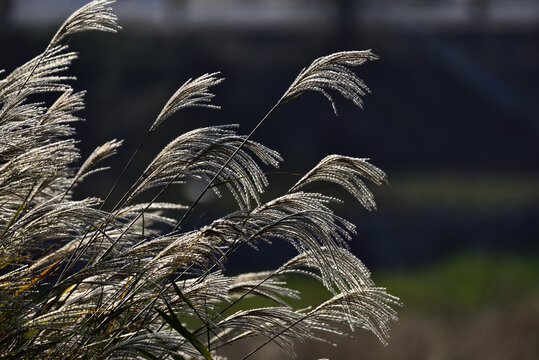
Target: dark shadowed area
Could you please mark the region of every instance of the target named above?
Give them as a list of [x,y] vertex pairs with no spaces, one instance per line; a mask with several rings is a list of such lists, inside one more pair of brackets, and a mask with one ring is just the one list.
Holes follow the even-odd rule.
[[[115,6],[123,30],[118,34],[81,34],[70,39],[70,47],[81,54],[73,68],[76,90],[87,90],[87,105],[78,128],[83,159],[97,146],[113,138],[126,139],[119,155],[109,162],[111,170],[87,180],[76,192],[76,196],[104,196],[169,97],[189,78],[220,70],[226,80],[214,90],[222,110],[192,109],[177,114],[159,128],[115,193],[117,200],[164,145],[186,130],[217,124],[238,123],[246,135],[282,95],[300,70],[318,57],[342,50],[372,49],[381,59],[354,69],[373,91],[364,98],[364,111],[335,95],[339,114],[336,118],[329,103],[320,94],[306,93],[278,108],[253,138],[280,152],[285,160],[278,171],[269,175],[268,197],[282,193],[325,156],[333,153],[366,158],[388,173],[391,186],[371,187],[378,200],[378,211],[368,213],[351,197],[330,187],[320,190],[346,200],[335,211],[358,226],[358,234],[349,247],[373,272],[374,279],[405,303],[386,349],[370,334],[359,333],[356,340],[336,339],[338,350],[302,344],[297,350],[307,358],[363,359],[539,359],[537,336],[539,329],[539,240],[539,150],[539,2],[531,0],[398,0],[264,0],[119,0]],[[0,68],[8,72],[43,51],[61,21],[85,1],[49,0],[0,1]],[[267,269],[290,257],[293,250],[275,243],[275,248],[245,249],[230,271]],[[205,223],[234,209],[233,201],[224,191],[222,200],[210,195],[195,209],[185,229]],[[165,194],[190,204],[205,184],[188,184]],[[252,344],[243,344],[230,358],[247,353]],[[271,349],[256,358],[281,358]]]

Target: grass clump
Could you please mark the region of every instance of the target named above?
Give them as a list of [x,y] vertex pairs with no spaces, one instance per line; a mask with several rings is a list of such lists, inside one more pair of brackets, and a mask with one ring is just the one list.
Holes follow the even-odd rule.
[[[0,358],[14,359],[135,358],[161,359],[220,358],[220,348],[243,339],[261,335],[267,342],[245,354],[246,359],[271,341],[293,358],[293,342],[309,339],[324,340],[324,334],[343,333],[342,323],[352,330],[362,328],[372,331],[385,344],[389,323],[396,320],[395,306],[400,301],[375,285],[363,263],[347,250],[346,243],[354,233],[354,225],[330,211],[329,205],[339,200],[323,194],[305,191],[305,186],[317,180],[339,184],[369,210],[375,208],[374,198],[362,179],[381,184],[387,180],[385,174],[365,159],[334,155],[325,158],[283,195],[264,204],[259,197],[268,183],[260,165],[277,167],[282,160],[277,152],[251,140],[251,136],[277,107],[309,90],[323,93],[335,106],[328,91],[336,91],[360,107],[367,87],[349,68],[377,58],[369,51],[346,51],[319,58],[299,74],[277,103],[247,136],[236,134],[236,125],[206,127],[185,133],[164,147],[120,200],[108,211],[104,206],[117,185],[112,186],[106,198],[73,199],[72,190],[85,178],[103,170],[99,162],[117,153],[122,141],[112,140],[99,147],[78,167],[79,156],[72,124],[80,119],[75,114],[84,107],[84,92],[76,92],[67,82],[75,78],[64,74],[78,54],[69,51],[64,41],[77,32],[91,30],[117,32],[120,28],[107,0],[94,0],[71,15],[53,37],[44,52],[0,80]],[[276,270],[232,276],[224,274],[227,257],[243,245],[254,247],[279,240],[293,244],[298,254]],[[216,108],[210,88],[224,81],[217,72],[188,80],[174,93],[147,132],[146,138],[181,109],[197,106]],[[219,192],[224,186],[234,195],[239,209],[201,228],[187,231],[181,226],[207,190]],[[309,308],[296,309],[288,303],[302,295],[283,280],[291,274],[300,274],[321,282],[330,294],[329,299]],[[164,191],[172,185],[186,183],[197,178],[208,182],[193,203],[185,205],[159,199]],[[272,305],[226,312],[247,297],[268,298]],[[156,193],[150,201],[138,200],[152,188]],[[52,104],[39,100],[59,93]],[[181,213],[175,218],[163,215],[166,210]]]

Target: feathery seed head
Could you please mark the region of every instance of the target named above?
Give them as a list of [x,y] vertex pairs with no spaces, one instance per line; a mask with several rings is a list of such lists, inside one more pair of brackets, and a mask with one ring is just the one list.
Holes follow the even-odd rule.
[[337,110],[333,99],[327,90],[331,90],[339,92],[342,96],[350,100],[356,105],[361,108],[363,103],[361,97],[370,91],[364,82],[353,72],[347,67],[353,67],[361,65],[369,60],[375,60],[379,58],[369,50],[362,51],[344,51],[318,58],[308,67],[303,69],[282,97],[280,101],[282,102],[300,93],[308,90],[322,93],[330,102],[335,113],[337,116]]
[[210,102],[215,96],[213,93],[209,92],[209,88],[222,82],[225,78],[218,78],[219,72],[209,74],[205,74],[195,79],[189,79],[179,88],[167,102],[150,129],[152,131],[162,122],[176,112],[181,109],[189,107],[201,107],[215,109],[220,109],[220,106],[211,104]]
[[79,32],[95,30],[109,32],[116,32],[122,28],[117,23],[117,19],[109,5],[115,2],[114,0],[94,0],[76,11],[64,22],[54,36],[50,43],[50,46],[54,46],[58,44],[66,37]]

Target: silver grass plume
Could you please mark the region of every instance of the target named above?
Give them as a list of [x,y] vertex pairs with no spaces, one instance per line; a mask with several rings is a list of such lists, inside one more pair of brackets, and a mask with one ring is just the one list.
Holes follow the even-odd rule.
[[[132,191],[131,199],[146,190],[164,185],[170,182],[181,183],[191,177],[209,180],[221,167],[242,142],[244,137],[237,135],[232,129],[238,125],[226,125],[201,128],[186,133],[178,137],[170,143],[157,155],[144,172],[137,187]],[[252,198],[259,204],[259,195],[268,183],[265,175],[249,152],[254,155],[265,164],[277,167],[282,159],[277,152],[253,141],[248,141],[245,145],[245,150],[240,150],[236,156],[221,173],[218,180],[226,184],[241,207],[249,207]],[[217,187],[213,189],[219,194]]]
[[364,82],[346,66],[352,67],[361,65],[369,60],[375,60],[379,58],[369,50],[362,51],[347,51],[339,52],[316,59],[309,67],[303,69],[287,90],[281,99],[281,101],[291,98],[305,91],[314,91],[319,92],[325,96],[330,102],[336,115],[337,113],[336,105],[332,97],[327,90],[331,90],[339,92],[342,96],[350,100],[356,105],[361,108],[363,103],[361,97],[370,91]]
[[331,182],[340,186],[353,195],[366,209],[371,210],[376,209],[376,205],[374,199],[374,195],[360,178],[364,178],[371,181],[377,185],[381,185],[387,182],[387,176],[383,171],[368,162],[369,158],[355,158],[339,155],[329,155],[322,160],[310,171],[297,182],[288,192],[293,192],[313,182],[320,181]]
[[371,287],[361,290],[353,290],[340,293],[311,311],[306,315],[313,328],[317,328],[324,331],[336,332],[337,330],[327,326],[330,322],[350,325],[352,330],[358,328],[364,329],[370,331],[376,335],[382,343],[387,344],[387,339],[389,336],[389,324],[398,320],[396,312],[393,307],[401,305],[399,299],[386,293],[384,288]]
[[65,37],[79,32],[95,30],[109,32],[116,32],[122,28],[116,23],[117,19],[109,5],[115,2],[114,0],[94,0],[76,11],[63,23],[52,39],[50,44],[54,46],[62,41]]
[[47,110],[40,120],[40,125],[55,123],[70,123],[81,120],[73,114],[84,109],[84,97],[86,93],[85,91],[75,93],[70,89],[62,94]]
[[[233,343],[239,340],[251,337],[260,336],[270,339],[286,354],[291,358],[295,357],[293,347],[295,341],[299,341],[315,338],[308,323],[302,320],[302,314],[295,311],[289,307],[275,307],[259,308],[248,310],[238,311],[223,320],[216,325],[220,328],[230,329],[226,337],[223,334],[219,337],[227,339],[227,343]],[[212,342],[214,347],[222,346],[219,342],[218,338],[214,338]]]
[[220,109],[219,106],[211,104],[211,100],[216,96],[214,94],[209,92],[209,87],[217,85],[225,79],[216,77],[221,73],[217,72],[209,74],[205,74],[195,79],[189,79],[179,88],[167,102],[149,130],[152,131],[167,118],[179,110],[188,107],[201,107],[215,109]]
[[323,283],[327,290],[335,294],[351,290],[362,290],[374,286],[374,283],[370,277],[370,273],[363,263],[348,250],[341,248],[334,250],[323,246],[320,250],[328,257],[334,256],[339,259],[339,268],[323,266],[317,261],[318,255],[310,251],[302,253],[298,255],[279,268],[275,273],[279,274],[296,273],[312,277]]
[[57,45],[49,48],[42,54],[29,61],[16,69],[5,78],[0,84],[0,101],[4,102],[4,109],[9,107],[11,103],[17,103],[21,96],[27,95],[31,93],[35,94],[39,93],[60,91],[61,92],[70,91],[71,87],[64,82],[75,79],[74,77],[68,76],[61,76],[57,74],[66,70],[77,57],[77,54],[73,52],[65,52],[68,47],[65,45]]
[[[260,206],[254,209],[247,214],[240,212],[229,215],[227,219],[242,223],[248,236],[244,241],[252,245],[260,241],[271,243],[272,239],[280,239],[291,243],[301,253],[307,251],[318,251],[326,246],[332,249],[336,249],[341,246],[346,246],[346,241],[351,239],[351,233],[355,233],[355,226],[332,212],[327,205],[337,199],[316,193],[297,192],[291,194],[287,194]],[[321,261],[331,262],[335,259],[320,256]]]
[[74,178],[73,183],[75,183],[90,175],[99,171],[105,170],[108,168],[103,168],[93,169],[96,164],[109,157],[117,153],[118,148],[122,145],[123,141],[119,141],[114,139],[96,148],[89,156],[81,166],[78,171]]

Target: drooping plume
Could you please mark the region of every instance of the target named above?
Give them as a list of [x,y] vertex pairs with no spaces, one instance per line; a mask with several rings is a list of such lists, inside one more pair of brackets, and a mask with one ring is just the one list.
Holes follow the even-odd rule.
[[337,113],[336,105],[328,90],[337,91],[344,97],[350,100],[356,105],[361,108],[363,103],[361,97],[370,91],[364,82],[352,71],[347,67],[352,67],[361,65],[369,60],[375,60],[379,58],[369,50],[362,51],[348,51],[340,52],[318,58],[308,67],[303,69],[282,97],[281,102],[305,91],[314,91],[322,93],[330,102],[336,115]]
[[167,102],[150,129],[152,131],[167,118],[179,110],[188,107],[202,107],[214,109],[219,109],[220,107],[210,103],[215,96],[213,93],[209,92],[209,88],[222,82],[225,78],[218,78],[219,72],[209,74],[205,74],[195,79],[189,79],[179,88]]
[[109,32],[116,32],[122,28],[117,23],[117,17],[112,12],[112,8],[107,6],[115,2],[114,0],[94,0],[76,11],[64,22],[54,36],[50,43],[50,46],[54,46],[62,41],[65,37],[79,32],[95,30]]
[[288,192],[294,192],[308,184],[319,181],[324,181],[333,183],[339,185],[353,195],[366,209],[371,210],[376,209],[376,206],[373,195],[361,178],[364,178],[371,181],[377,185],[381,185],[385,182],[387,182],[385,173],[375,166],[369,163],[367,158],[356,158],[339,155],[329,155],[322,160],[310,171],[297,182]]

